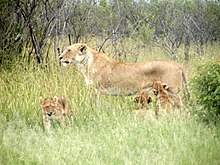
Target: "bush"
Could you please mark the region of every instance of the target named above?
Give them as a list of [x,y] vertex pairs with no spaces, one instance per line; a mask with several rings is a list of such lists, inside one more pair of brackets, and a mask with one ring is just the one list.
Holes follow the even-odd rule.
[[207,112],[211,113],[212,112],[216,115],[220,115],[220,61],[216,62],[212,62],[199,67],[196,76],[194,77],[192,82],[193,86],[193,93],[195,97],[196,103],[197,103],[202,106],[203,111],[207,114]]

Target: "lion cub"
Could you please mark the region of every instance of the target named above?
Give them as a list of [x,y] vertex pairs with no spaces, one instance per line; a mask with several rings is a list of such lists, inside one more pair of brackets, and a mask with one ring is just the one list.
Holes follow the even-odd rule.
[[148,116],[149,112],[148,109],[149,111],[149,105],[152,101],[152,99],[147,93],[143,91],[144,92],[142,92],[134,97],[134,103],[139,104],[139,105],[136,109],[132,111],[133,114],[140,117],[144,117],[144,118]]
[[[166,110],[168,113],[172,113],[170,112],[173,111],[177,109],[180,111],[181,104],[180,101],[179,97],[174,93],[170,89],[168,85],[159,81],[155,81],[153,85],[153,92],[156,97],[156,115],[158,115],[159,109],[159,107]],[[158,102],[159,100],[159,104],[158,106]]]
[[40,105],[42,109],[43,117],[43,123],[45,130],[50,130],[51,126],[52,120],[58,120],[61,127],[65,127],[66,126],[65,121],[66,123],[66,117],[68,117],[69,124],[71,121],[72,123],[72,113],[70,110],[69,104],[66,99],[66,98],[62,96],[58,97],[55,96],[54,98],[48,98],[42,99],[44,98],[40,97]]
[[153,102],[152,101],[152,98],[145,92],[144,91],[142,92],[138,95],[134,97],[134,102],[141,105],[141,107],[139,108],[145,109],[149,109],[149,103]]

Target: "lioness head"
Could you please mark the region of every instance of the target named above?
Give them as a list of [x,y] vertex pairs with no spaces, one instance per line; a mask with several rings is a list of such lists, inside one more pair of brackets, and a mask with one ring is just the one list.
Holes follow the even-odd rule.
[[64,66],[65,66],[72,63],[74,64],[78,64],[83,63],[83,61],[86,59],[87,53],[86,54],[87,46],[86,44],[76,43],[78,44],[74,44],[70,46],[65,50],[64,51],[59,57],[60,60]]

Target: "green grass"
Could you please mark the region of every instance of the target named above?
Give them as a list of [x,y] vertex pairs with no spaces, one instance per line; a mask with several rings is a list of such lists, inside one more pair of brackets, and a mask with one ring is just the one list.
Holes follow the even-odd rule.
[[[102,95],[86,88],[81,74],[73,66],[68,68],[60,67],[57,63],[46,68],[40,67],[36,68],[23,66],[17,63],[10,71],[1,71],[0,78],[0,164],[70,164],[116,164],[144,164],[202,164],[220,164],[220,127],[203,123],[194,115],[184,114],[178,117],[167,116],[163,116],[158,119],[154,118],[144,119],[134,117],[131,113],[135,106],[132,101],[133,97],[115,97]],[[75,120],[73,124],[66,129],[56,127],[49,133],[44,132],[42,125],[42,118],[41,109],[39,103],[39,97],[53,97],[54,95],[58,96],[63,95],[67,97],[75,114]]]
[[55,129],[51,134],[47,134],[42,131],[41,127],[37,126],[33,128],[28,127],[25,123],[19,120],[8,123],[8,127],[3,133],[3,142],[1,152],[2,159],[1,160],[3,164],[10,164],[10,161],[14,163],[22,163],[29,164],[33,163],[40,164],[219,164],[219,144],[218,134],[215,129],[208,128],[192,119],[187,117],[175,118],[165,118],[146,120],[134,120],[130,115],[120,116],[113,116],[106,117],[98,117],[93,121],[88,121],[87,125],[75,126],[65,130]]

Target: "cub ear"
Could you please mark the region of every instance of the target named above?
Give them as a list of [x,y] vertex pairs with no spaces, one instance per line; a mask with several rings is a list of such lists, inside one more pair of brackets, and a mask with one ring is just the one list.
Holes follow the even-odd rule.
[[158,95],[158,90],[155,89],[151,90],[153,91],[154,95]]
[[85,44],[81,44],[79,48],[80,53],[81,52],[85,52],[87,48],[87,45]]
[[61,102],[65,102],[65,100],[66,100],[64,96],[61,96],[57,99]]
[[55,95],[53,99],[55,103],[58,103],[59,98],[56,96]]
[[170,87],[166,84],[164,83],[162,84],[164,89],[168,90],[169,88]]
[[39,101],[41,104],[43,101],[43,100],[42,96],[40,96]]

